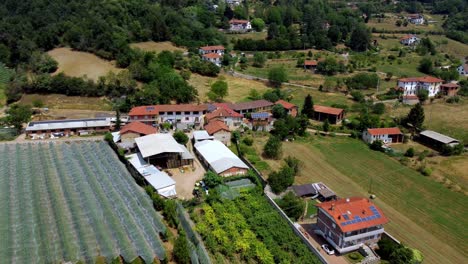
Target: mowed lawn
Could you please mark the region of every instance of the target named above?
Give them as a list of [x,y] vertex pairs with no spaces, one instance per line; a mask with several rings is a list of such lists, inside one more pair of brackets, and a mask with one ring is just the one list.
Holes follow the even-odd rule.
[[75,51],[70,48],[55,48],[47,53],[56,60],[59,64],[58,69],[55,74],[62,72],[69,76],[77,77],[81,77],[85,76],[88,78],[96,81],[100,76],[104,76],[108,74],[108,72],[112,71],[116,73],[122,70],[116,67],[114,61],[109,61],[102,59],[91,53],[78,51]]
[[[425,120],[424,124],[425,128],[439,132],[455,138],[464,141],[464,145],[468,143],[468,100],[464,99],[461,103],[455,104],[449,104],[439,100],[434,103],[427,103],[424,105],[425,115]],[[405,116],[410,111],[411,107],[409,106],[403,106],[394,107],[390,112],[390,116]]]
[[159,52],[164,50],[173,51],[179,51],[183,52],[188,51],[184,48],[178,47],[173,44],[173,43],[168,41],[162,42],[146,41],[148,42],[144,42],[134,43],[130,44],[130,47],[135,48],[137,48],[146,51],[150,51]]
[[225,80],[228,84],[228,96],[223,100],[230,102],[248,101],[249,92],[253,89],[258,91],[260,95],[271,88],[267,86],[264,82],[253,80],[249,80],[235,77],[225,74],[221,74],[216,78],[212,77],[208,77],[197,74],[192,74],[188,82],[197,89],[200,102],[207,102],[208,100],[207,94],[209,91],[212,84],[217,80]]
[[[468,200],[464,194],[453,192],[431,178],[427,178],[381,153],[372,151],[361,141],[349,138],[323,137],[312,136],[309,140],[282,143],[284,156],[294,156],[303,161],[304,165],[302,172],[296,179],[296,184],[303,184],[321,181],[325,183],[342,197],[357,196],[370,196],[369,188],[377,197],[376,202],[389,218],[391,222],[385,226],[386,230],[406,244],[422,251],[425,257],[425,263],[464,263],[467,257],[468,249],[466,245],[466,227],[468,223],[468,213],[466,206]],[[274,161],[268,161],[274,168],[278,168],[280,162]]]

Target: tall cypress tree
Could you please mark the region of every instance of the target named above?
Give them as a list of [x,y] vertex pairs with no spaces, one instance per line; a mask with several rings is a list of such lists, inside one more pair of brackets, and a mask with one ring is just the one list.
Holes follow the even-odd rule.
[[421,129],[424,122],[425,117],[424,110],[420,102],[411,109],[407,117],[407,122],[411,124],[417,129]]
[[314,105],[312,97],[309,93],[305,98],[303,108],[301,112],[304,116],[305,115],[309,118],[313,118],[314,114]]

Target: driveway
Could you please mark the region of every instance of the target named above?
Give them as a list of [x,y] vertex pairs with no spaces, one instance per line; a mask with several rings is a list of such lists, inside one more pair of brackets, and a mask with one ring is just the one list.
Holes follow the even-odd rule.
[[172,178],[176,181],[176,185],[177,197],[182,200],[194,198],[192,192],[197,181],[201,180],[206,172],[205,168],[201,164],[193,152],[193,148],[190,140],[186,147],[192,154],[195,157],[193,162],[195,166],[191,167],[186,165],[182,170],[178,168],[167,170],[172,174]]
[[308,238],[311,243],[315,248],[320,249],[320,251],[328,263],[333,264],[349,264],[349,263],[345,257],[340,255],[329,255],[324,251],[321,249],[321,245],[327,243],[324,238],[314,233],[314,228],[315,224],[301,224],[303,230],[301,230],[303,233],[306,232],[305,236]]

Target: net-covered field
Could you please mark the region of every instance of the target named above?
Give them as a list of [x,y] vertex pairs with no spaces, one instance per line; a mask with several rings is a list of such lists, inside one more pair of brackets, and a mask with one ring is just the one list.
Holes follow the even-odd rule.
[[129,173],[105,142],[53,143],[0,144],[0,259],[2,263],[57,263],[61,261],[76,261],[81,260],[91,264],[97,256],[103,256],[109,259],[121,255],[128,261],[140,256],[149,264],[155,258],[163,259],[166,254],[159,235],[166,230],[159,214],[153,209],[151,200],[135,183]]

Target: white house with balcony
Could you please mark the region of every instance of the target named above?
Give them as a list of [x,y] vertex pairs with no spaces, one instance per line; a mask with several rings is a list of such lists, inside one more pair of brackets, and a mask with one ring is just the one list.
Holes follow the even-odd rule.
[[246,32],[251,30],[252,28],[251,22],[247,20],[245,20],[233,19],[229,21],[230,27],[229,31],[234,32]]
[[359,197],[353,197],[349,198],[324,202],[315,206],[318,208],[317,215],[317,228],[315,232],[320,235],[341,254],[353,251],[358,249],[364,245],[375,248],[384,231],[383,225],[389,222],[381,210],[368,199]]
[[403,91],[403,96],[416,96],[418,93],[418,91],[423,89],[428,91],[429,97],[433,97],[437,95],[440,90],[440,86],[443,82],[443,80],[430,76],[426,76],[424,77],[420,77],[402,78],[397,81],[397,87]]
[[407,35],[399,39],[401,44],[409,46],[418,44],[420,40],[419,38],[414,35]]
[[209,54],[213,54],[224,55],[225,49],[225,47],[220,45],[215,45],[217,46],[204,46],[199,48],[199,54],[203,56],[204,55]]

